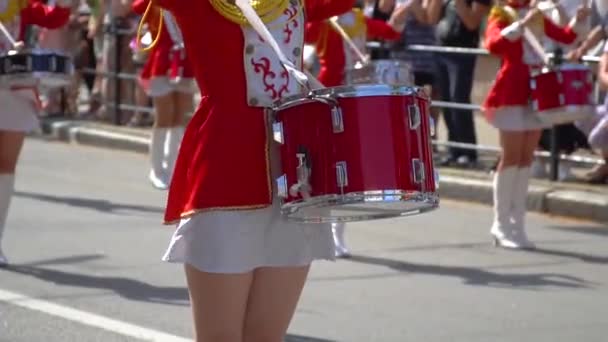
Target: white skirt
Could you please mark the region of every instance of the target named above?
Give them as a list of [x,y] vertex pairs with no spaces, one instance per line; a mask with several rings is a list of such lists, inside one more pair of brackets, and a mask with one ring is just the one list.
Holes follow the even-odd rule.
[[36,94],[31,90],[25,90],[13,91],[5,89],[0,89],[0,130],[9,131],[29,132],[36,129],[39,125],[39,121],[37,117],[37,113]]
[[490,124],[496,128],[505,131],[518,131],[539,130],[551,127],[551,125],[541,121],[531,108],[527,106],[507,106],[498,108],[488,109],[489,113],[486,116]]
[[172,92],[180,92],[184,93],[193,94],[198,91],[195,81],[191,78],[184,78],[176,82],[171,81],[168,77],[153,77],[148,80],[140,80],[141,85],[148,96],[153,97],[159,97],[164,96]]
[[[302,224],[287,221],[280,213],[280,206],[276,199],[276,184],[272,181],[275,201],[272,206],[263,209],[245,210],[217,210],[202,212],[181,220],[162,260],[177,263],[186,263],[204,272],[215,273],[245,273],[260,267],[283,267],[308,265],[317,259],[334,260],[334,246],[331,230],[331,224]],[[280,174],[280,157],[276,143],[271,142],[270,160],[273,180]]]

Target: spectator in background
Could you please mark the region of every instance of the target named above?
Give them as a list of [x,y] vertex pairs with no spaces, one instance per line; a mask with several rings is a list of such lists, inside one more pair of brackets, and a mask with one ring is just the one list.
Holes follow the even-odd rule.
[[[445,0],[442,9],[436,29],[439,45],[471,48],[475,48],[479,46],[481,24],[489,12],[492,0]],[[438,54],[437,59],[439,74],[440,93],[443,101],[462,103],[471,104],[471,94],[473,85],[476,56],[464,54]],[[443,113],[448,132],[448,141],[453,142],[475,144],[477,142],[472,110],[454,109],[444,108]],[[477,152],[473,149],[450,147],[448,156],[441,161],[441,165],[471,166],[477,162]]]
[[[439,20],[443,0],[411,0],[410,13],[406,19],[405,28],[402,33],[400,41],[396,45],[393,53],[393,57],[408,62],[411,66],[415,85],[424,88],[428,95],[435,99],[440,99],[438,85],[438,81],[436,56],[434,52],[407,51],[407,45],[426,45],[431,46],[437,43],[434,24]],[[431,107],[431,114],[436,124],[437,123],[439,112],[438,107]]]
[[[380,20],[385,22],[389,20],[395,8],[396,0],[367,0],[364,6],[364,14],[371,19]],[[370,49],[370,59],[373,60],[383,59],[387,59],[391,58],[391,50],[385,47]],[[384,44],[384,41],[380,39],[379,42]],[[407,2],[405,1],[398,1],[401,3]]]

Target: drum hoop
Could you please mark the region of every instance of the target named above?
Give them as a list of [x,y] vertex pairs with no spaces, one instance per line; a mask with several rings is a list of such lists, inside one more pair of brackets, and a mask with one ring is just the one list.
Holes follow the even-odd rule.
[[[424,213],[439,208],[439,196],[437,192],[406,191],[404,190],[379,190],[373,191],[352,192],[342,195],[336,194],[332,194],[313,197],[307,200],[299,200],[283,204],[281,210],[288,220],[303,223],[326,223],[343,222],[367,220],[406,216]],[[368,204],[378,198],[383,198],[374,202],[411,203],[421,203],[422,205],[418,208],[409,210],[389,209],[374,214],[345,216],[341,217],[332,216],[312,218],[310,217],[299,217],[294,215],[301,209],[312,207],[320,208],[332,206],[338,204]],[[402,196],[406,199],[391,199],[398,196]]]
[[553,72],[564,71],[576,70],[581,71],[591,71],[591,69],[587,66],[583,64],[571,63],[565,63],[567,64],[562,64],[558,66],[552,67],[544,67],[541,69],[535,70],[531,72],[531,76],[534,77],[538,76],[542,74],[545,74]]
[[275,102],[271,109],[276,111],[281,110],[301,104],[315,102],[314,97],[331,99],[342,98],[370,97],[377,96],[397,96],[412,95],[427,98],[428,97],[422,88],[414,86],[379,84],[357,84],[353,85],[331,87],[313,90],[307,94],[301,94],[290,96]]

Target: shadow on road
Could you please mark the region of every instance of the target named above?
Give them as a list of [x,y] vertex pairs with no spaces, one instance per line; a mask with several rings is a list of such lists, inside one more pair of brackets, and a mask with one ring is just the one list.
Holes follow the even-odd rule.
[[608,224],[603,226],[552,226],[548,227],[549,229],[562,231],[565,232],[572,232],[589,235],[593,235],[603,237],[608,237]]
[[89,275],[62,271],[28,265],[11,265],[4,270],[29,276],[61,286],[70,286],[95,289],[109,290],[126,299],[138,301],[187,306],[189,305],[189,296],[186,287],[162,287],[151,285],[141,281],[122,277],[102,276]]
[[54,203],[67,205],[80,208],[86,208],[96,210],[102,212],[115,213],[121,211],[137,211],[142,212],[163,213],[164,209],[159,207],[140,205],[115,203],[102,199],[90,199],[78,197],[73,197],[53,195],[42,194],[19,191],[15,191],[15,196]]
[[335,340],[331,340],[319,338],[309,337],[305,336],[288,334],[284,342],[335,342]]
[[483,286],[506,287],[512,288],[533,289],[544,287],[579,288],[588,288],[591,284],[583,279],[567,275],[552,273],[528,273],[522,274],[504,273],[498,273],[477,268],[472,267],[440,265],[413,263],[390,259],[359,255],[352,255],[351,259],[344,259],[353,262],[371,265],[382,266],[401,272],[416,274],[425,274],[439,276],[457,277],[462,279],[466,285]]

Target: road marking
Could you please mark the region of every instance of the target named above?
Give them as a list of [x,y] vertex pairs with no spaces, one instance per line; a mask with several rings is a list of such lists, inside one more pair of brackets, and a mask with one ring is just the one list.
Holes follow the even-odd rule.
[[158,331],[123,322],[86,312],[55,304],[47,301],[35,299],[24,295],[0,289],[0,302],[5,302],[9,304],[41,312],[86,325],[98,328],[126,336],[148,341],[169,342],[193,342],[192,340]]

